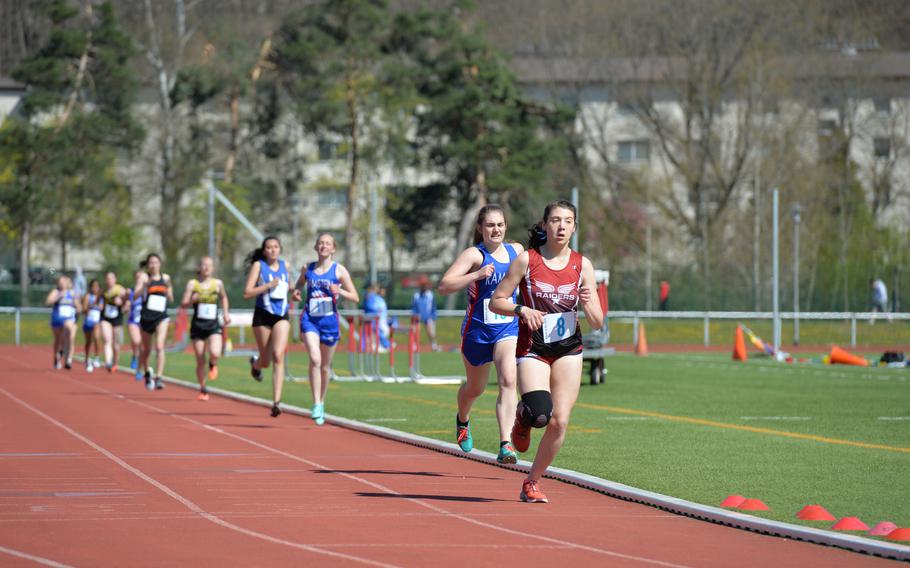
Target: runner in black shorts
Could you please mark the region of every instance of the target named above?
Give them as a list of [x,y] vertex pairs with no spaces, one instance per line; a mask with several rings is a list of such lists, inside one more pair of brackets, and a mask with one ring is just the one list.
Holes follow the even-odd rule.
[[126,302],[127,290],[118,283],[116,273],[108,272],[105,276],[105,291],[103,292],[104,306],[102,313],[101,326],[104,350],[105,365],[109,372],[116,371],[119,357],[120,345],[117,329],[122,326],[123,318],[123,309]]
[[[223,325],[228,325],[230,321],[228,300],[221,280],[213,277],[213,261],[211,257],[206,256],[201,258],[197,274],[199,278],[188,281],[181,303],[183,309],[193,305],[194,312],[190,327],[190,336],[196,358],[196,375],[200,388],[199,399],[206,402],[209,398],[206,386],[206,379],[215,380],[218,374],[217,362],[222,352],[222,342]],[[208,368],[206,368],[206,349],[209,355]],[[219,299],[223,310],[218,314]]]
[[[269,236],[264,239],[261,246],[250,253],[245,260],[249,270],[243,294],[245,299],[256,298],[256,303],[253,319],[253,331],[256,339],[259,354],[250,358],[251,374],[255,380],[262,381],[261,370],[274,361],[273,380],[273,405],[271,411],[273,418],[281,414],[280,403],[285,372],[285,358],[290,328],[288,309],[289,274],[284,260],[280,259],[281,245],[277,237]],[[292,300],[300,301],[300,291],[295,291]]]
[[[531,236],[528,249],[514,260],[493,294],[489,309],[502,315],[514,314],[520,316],[519,337],[516,352],[518,363],[518,384],[522,393],[511,435],[513,444],[519,452],[527,452],[531,439],[531,428],[546,428],[527,479],[523,483],[520,499],[527,502],[547,502],[546,496],[540,491],[539,480],[560,449],[564,440],[571,412],[579,392],[582,368],[582,344],[577,312],[580,306],[593,330],[603,325],[603,316],[598,299],[591,291],[595,284],[593,265],[589,260],[569,247],[570,239],[576,228],[576,209],[570,202],[556,201],[547,205],[542,220],[529,231]],[[515,304],[512,298],[517,287],[521,292],[522,305]]]
[[[144,372],[145,381],[147,390],[163,389],[164,385],[161,379],[165,363],[165,344],[169,322],[167,311],[167,303],[174,300],[170,276],[161,272],[161,259],[157,254],[153,253],[148,255],[142,265],[145,271],[139,275],[134,296],[135,301],[143,301],[140,322],[143,343],[137,373]],[[151,353],[153,336],[155,340],[156,370],[154,378],[148,368],[148,361]]]

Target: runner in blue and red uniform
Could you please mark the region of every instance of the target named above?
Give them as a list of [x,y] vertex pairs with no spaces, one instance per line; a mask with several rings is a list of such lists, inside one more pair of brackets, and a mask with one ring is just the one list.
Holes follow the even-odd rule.
[[[145,273],[140,269],[134,273],[134,281],[133,288],[128,290],[127,329],[131,345],[131,350],[132,354],[130,368],[134,370],[138,369],[138,362],[142,347],[141,323],[142,299],[136,296],[135,292],[142,273]],[[140,372],[136,378],[141,381],[143,377]]]
[[325,233],[318,236],[314,247],[318,260],[310,263],[302,271],[292,291],[295,301],[300,300],[302,287],[306,286],[306,297],[300,316],[300,332],[309,356],[309,379],[313,400],[311,416],[318,426],[324,423],[325,412],[324,407],[333,357],[340,335],[337,305],[339,297],[354,303],[359,303],[359,296],[347,269],[333,260],[337,244],[331,234]]
[[53,307],[50,322],[54,339],[53,347],[54,351],[54,367],[59,370],[62,364],[68,370],[72,368],[73,347],[76,330],[76,322],[78,311],[79,299],[74,292],[72,282],[65,274],[58,277],[56,287],[50,291],[45,301],[45,305]]
[[[101,338],[100,327],[101,314],[104,306],[101,285],[97,279],[92,279],[89,284],[86,295],[83,297],[82,310],[85,314],[82,328],[85,336],[85,367],[87,372],[92,373],[95,367],[100,367]],[[94,349],[94,361],[92,357],[92,349]]]
[[[515,260],[493,294],[490,309],[502,315],[517,314],[520,318],[517,352],[519,389],[523,393],[517,409],[511,439],[518,452],[527,452],[531,442],[530,428],[546,428],[527,479],[523,482],[520,499],[527,502],[548,502],[539,487],[540,479],[559,451],[564,440],[571,412],[579,392],[583,362],[581,334],[577,314],[580,305],[591,328],[599,329],[604,321],[599,301],[592,291],[595,285],[594,269],[591,261],[570,248],[570,239],[576,228],[577,211],[568,201],[555,201],[546,206],[541,222],[530,229],[529,249]],[[522,304],[516,304],[512,298],[516,288],[520,289]]]
[[456,417],[456,440],[463,451],[470,452],[474,446],[469,422],[471,409],[475,401],[485,391],[491,362],[496,366],[499,390],[496,405],[496,413],[500,436],[500,446],[497,459],[500,463],[516,463],[517,455],[509,439],[509,432],[517,406],[515,352],[518,329],[517,318],[513,315],[502,316],[489,310],[489,303],[493,292],[506,273],[511,263],[524,250],[520,244],[505,244],[506,223],[503,209],[498,205],[489,203],[479,211],[475,228],[474,245],[461,253],[440,281],[438,290],[443,296],[466,288],[468,297],[468,306],[462,326],[462,342],[461,347],[466,373],[466,382],[461,385],[457,395],[458,411]]

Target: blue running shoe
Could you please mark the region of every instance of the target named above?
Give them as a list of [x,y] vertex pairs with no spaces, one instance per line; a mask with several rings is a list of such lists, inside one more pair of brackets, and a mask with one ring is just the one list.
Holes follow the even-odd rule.
[[512,446],[510,442],[506,444],[501,446],[498,453],[497,458],[497,462],[503,464],[513,464],[517,463],[518,459],[517,453]]
[[456,439],[459,446],[466,453],[473,451],[473,441],[469,423],[463,426],[458,424],[458,420],[456,417]]
[[141,381],[145,379],[144,374],[146,374],[142,370],[137,368],[134,376],[136,381]]
[[136,370],[138,366],[138,358],[134,356],[131,359],[130,368]]
[[323,425],[325,420],[324,403],[313,404],[312,413],[312,417],[314,421],[317,425]]

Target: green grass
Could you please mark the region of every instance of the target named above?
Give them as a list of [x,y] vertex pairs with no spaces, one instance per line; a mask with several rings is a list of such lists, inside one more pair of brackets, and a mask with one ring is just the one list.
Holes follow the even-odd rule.
[[[567,440],[554,465],[705,504],[717,505],[730,493],[763,499],[772,509],[757,515],[796,523],[795,513],[806,504],[821,503],[836,516],[856,515],[871,525],[881,520],[891,520],[901,526],[910,526],[910,492],[906,491],[910,465],[910,370],[787,365],[756,361],[743,364],[731,363],[726,356],[654,356],[645,359],[621,354],[607,359],[606,385],[583,385]],[[326,404],[329,413],[449,441],[452,437],[456,387],[397,384],[332,382]],[[493,381],[478,402],[472,418],[476,447],[493,452],[499,443],[493,413],[496,391]],[[271,383],[255,383],[248,377],[248,366],[243,358],[226,358],[215,386],[269,399]],[[462,374],[460,355],[453,353],[423,355],[422,367],[425,374]],[[193,380],[193,358],[182,354],[169,357],[167,374]],[[287,383],[284,401],[309,408],[311,401],[308,383]],[[300,376],[306,373],[306,355],[293,353],[290,360],[291,370]],[[844,444],[780,435],[780,431],[850,442]],[[346,374],[347,356],[343,353],[335,357],[338,374]],[[399,373],[403,375],[407,357],[400,357]],[[751,427],[772,432],[742,430],[735,427]],[[906,417],[901,420],[882,420],[878,417]],[[824,529],[831,523],[812,523]],[[525,457],[534,456],[534,445]]]

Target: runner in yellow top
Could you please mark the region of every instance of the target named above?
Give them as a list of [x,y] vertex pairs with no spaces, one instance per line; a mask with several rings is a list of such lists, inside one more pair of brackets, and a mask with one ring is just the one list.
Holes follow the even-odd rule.
[[[230,324],[229,305],[222,280],[212,276],[214,270],[212,257],[204,256],[201,260],[197,271],[198,279],[191,279],[187,284],[180,306],[186,308],[193,304],[194,312],[190,328],[190,336],[196,358],[196,374],[200,387],[199,400],[207,401],[209,397],[206,386],[206,379],[215,380],[218,374],[217,362],[222,353],[222,335],[223,325]],[[208,349],[208,369],[206,369],[206,349]],[[221,313],[219,318],[218,307],[220,299]]]
[[106,368],[111,372],[116,371],[119,357],[120,345],[115,328],[122,326],[124,306],[126,302],[127,292],[125,288],[118,283],[116,274],[108,271],[105,275],[104,308],[102,314],[101,327],[104,349],[104,357]]

